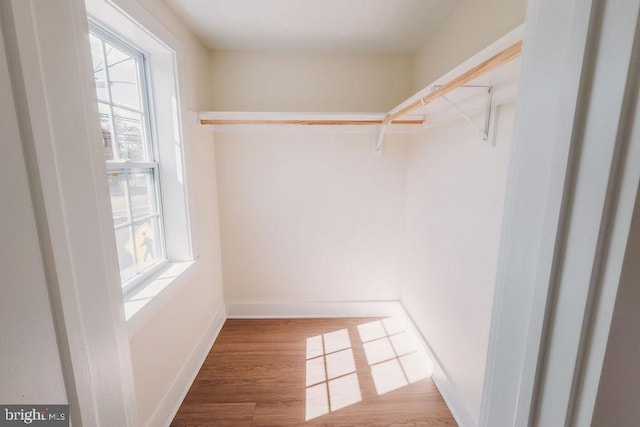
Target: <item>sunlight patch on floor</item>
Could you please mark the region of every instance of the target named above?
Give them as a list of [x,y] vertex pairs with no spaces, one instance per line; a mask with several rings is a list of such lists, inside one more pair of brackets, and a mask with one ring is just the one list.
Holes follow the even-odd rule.
[[[347,328],[306,338],[306,421],[349,406],[362,401],[362,395],[351,340]],[[433,363],[408,325],[406,319],[393,317],[365,323],[357,326],[358,332],[377,394],[381,395],[430,377],[433,372]]]
[[398,359],[392,359],[371,366],[371,371],[377,393],[380,395],[407,385],[408,382],[404,374],[403,370],[398,361]]
[[307,360],[320,356],[324,354],[323,342],[322,335],[311,337],[306,339],[306,356]]
[[324,343],[324,353],[327,354],[335,352],[344,349],[351,348],[351,343],[347,329],[342,329],[334,332],[323,334],[322,336]]
[[352,374],[340,377],[329,381],[329,387],[330,405],[331,411],[335,411],[359,402],[362,400],[360,388],[357,376],[355,372]]
[[430,377],[433,372],[433,363],[419,343],[417,338],[408,327],[406,320],[397,317],[373,321],[358,326],[358,330],[365,354],[378,395],[380,395]]
[[306,388],[306,421],[328,413],[329,411],[329,406],[326,383],[324,382],[311,387]]
[[356,367],[350,338],[347,328],[307,338],[306,343],[306,421],[351,405],[362,400],[361,392],[356,371]]
[[328,379],[333,379],[356,371],[355,361],[352,350],[348,349],[329,354],[325,356],[327,375]]
[[366,341],[363,345],[368,364],[373,365],[396,357],[396,355],[390,341],[388,337],[384,337],[373,341],[367,342]]
[[433,370],[433,363],[423,350],[419,350],[419,351],[399,357],[399,360],[409,383],[413,383],[432,376]]
[[307,387],[323,382],[327,380],[326,375],[324,358],[320,357],[306,361],[306,385]]

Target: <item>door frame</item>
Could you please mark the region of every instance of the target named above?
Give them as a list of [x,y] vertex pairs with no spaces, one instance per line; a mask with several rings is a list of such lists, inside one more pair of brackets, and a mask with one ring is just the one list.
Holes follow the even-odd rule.
[[591,419],[637,190],[640,177],[640,151],[637,124],[636,102],[638,95],[638,27],[639,1],[576,0],[572,1],[529,0],[528,4],[517,115],[510,163],[480,421],[481,426],[570,425],[588,425]]

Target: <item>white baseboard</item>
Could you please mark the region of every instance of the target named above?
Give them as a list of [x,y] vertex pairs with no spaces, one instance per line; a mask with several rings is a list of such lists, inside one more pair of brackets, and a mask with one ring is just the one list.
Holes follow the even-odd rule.
[[442,365],[439,358],[415,324],[409,314],[401,303],[400,304],[403,313],[407,320],[407,324],[413,333],[418,339],[432,361],[434,366],[432,379],[446,403],[457,423],[461,427],[478,427],[478,422],[471,414],[467,408],[464,400],[461,395],[460,391],[445,370]]
[[304,318],[402,316],[406,318],[409,327],[418,339],[433,362],[434,368],[432,379],[437,387],[459,426],[464,427],[476,427],[478,423],[469,412],[458,388],[446,373],[436,354],[415,325],[410,316],[399,301],[371,301],[369,302],[314,302],[292,303],[229,303],[220,308],[182,369],[151,419],[149,427],[168,427],[173,419],[227,318]]
[[473,419],[473,418],[467,409],[457,387],[455,385],[444,372],[438,364],[434,362],[434,370],[432,378],[435,384],[457,423],[461,427],[478,427],[478,422]]
[[213,318],[181,370],[175,379],[169,390],[153,415],[148,425],[150,427],[169,427],[187,393],[196,377],[223,325],[226,319],[225,307],[223,304]]
[[226,303],[227,318],[311,318],[334,317],[358,317],[391,316],[405,312],[399,301],[376,301],[350,302],[316,302],[282,303]]

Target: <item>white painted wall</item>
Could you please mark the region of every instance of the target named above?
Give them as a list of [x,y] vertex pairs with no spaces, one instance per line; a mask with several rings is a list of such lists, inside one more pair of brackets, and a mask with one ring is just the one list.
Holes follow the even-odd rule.
[[526,0],[461,0],[448,18],[441,23],[439,29],[429,37],[415,57],[415,66],[413,87],[414,91],[420,90],[498,39],[523,23],[525,15]]
[[[99,137],[94,90],[89,69],[86,16],[83,0],[54,2],[2,1],[2,18],[17,24],[15,34],[11,32],[12,63],[17,74],[13,76],[13,87],[20,95],[20,118],[26,133],[29,178],[38,184],[35,200],[30,200],[10,96],[1,98],[3,139],[1,163],[3,185],[0,194],[8,206],[2,208],[1,232],[6,242],[0,262],[4,273],[1,302],[2,340],[1,376],[6,386],[0,387],[2,402],[72,403],[72,418],[86,425],[164,425],[186,388],[212,336],[223,302],[213,145],[211,132],[200,127],[193,112],[185,117],[184,142],[196,260],[195,276],[128,340],[115,253],[111,253],[113,233],[103,154],[92,137]],[[180,40],[184,62],[178,64],[184,91],[180,94],[184,104],[195,110],[201,109],[207,92],[208,51],[161,1],[145,0],[144,5]],[[60,298],[48,296],[31,206],[35,203],[38,223],[46,228],[41,240],[49,243],[47,270],[53,279],[49,286]],[[116,5],[138,17],[143,3],[136,0],[113,0]],[[53,332],[51,306],[65,339],[59,337],[61,360]],[[10,93],[2,51],[0,67],[2,94]],[[68,101],[64,110],[48,104],[60,99]],[[62,372],[71,385],[65,394]]]
[[399,267],[404,218],[405,171],[407,148],[406,135],[386,135],[384,156],[373,155],[373,135],[369,132],[348,133],[296,130],[285,131],[272,129],[264,131],[216,131],[215,138],[221,226],[225,298],[227,303],[249,303],[398,300],[399,296]]
[[2,32],[0,30],[0,94],[0,128],[2,132],[2,149],[0,157],[0,199],[2,203],[0,210],[0,238],[3,243],[0,247],[0,270],[2,274],[0,285],[0,376],[3,380],[0,389],[0,403],[41,403],[66,404],[67,400],[45,276],[27,176],[11,86],[9,79]]
[[[407,183],[405,278],[402,290],[401,301],[432,349],[447,377],[447,388],[453,391],[452,409],[459,414],[461,419],[472,419],[477,426],[481,401],[502,215],[514,112],[514,104],[507,104],[497,107],[494,132],[491,142],[483,141],[474,128],[464,121],[458,120],[412,135],[410,144]],[[473,117],[478,123],[482,120],[482,115]]]
[[183,377],[182,369],[194,355],[208,330],[223,305],[222,282],[222,272],[220,258],[220,238],[219,234],[214,151],[211,132],[200,126],[193,115],[188,122],[189,189],[192,223],[192,233],[196,242],[197,273],[146,325],[131,338],[131,350],[138,407],[138,414],[141,425],[148,425],[151,420],[155,422],[154,414],[167,410],[164,406],[179,403],[164,400],[168,393],[175,393],[174,383],[180,384]]
[[187,108],[196,111],[205,110],[209,101],[211,80],[209,73],[209,50],[192,31],[166,4],[163,0],[113,0],[117,2],[137,2],[147,10],[181,42],[184,53],[184,63],[182,67],[184,83],[183,88],[186,92],[181,94],[183,102]]
[[211,111],[295,111],[318,112],[383,112],[389,110],[410,96],[524,22],[526,0],[463,0],[456,5],[453,11],[415,54],[274,52],[226,51],[211,51],[210,58],[209,98],[207,109]]
[[413,68],[413,55],[405,54],[294,53],[234,52],[214,51],[211,55],[211,98],[209,110],[226,111],[378,112],[386,112],[412,94]]
[[[538,273],[544,273],[544,268],[531,268],[529,264],[544,263],[545,260],[540,261],[539,252],[540,241],[533,241],[529,237],[532,229],[530,223],[535,222],[535,230],[542,231],[537,236],[551,236],[546,231],[548,227],[536,227],[550,213],[552,217],[560,211],[545,206],[544,201],[556,194],[548,188],[563,188],[563,179],[555,179],[549,171],[552,170],[551,166],[560,166],[552,169],[556,173],[564,176],[567,160],[563,157],[566,150],[569,151],[569,144],[566,141],[570,140],[570,132],[563,132],[564,128],[575,128],[572,121],[575,116],[574,105],[577,98],[579,102],[583,97],[565,96],[567,92],[573,93],[575,86],[551,85],[551,87],[561,87],[563,90],[544,90],[544,94],[550,96],[550,98],[531,96],[522,110],[524,117],[519,135],[535,143],[519,144],[517,168],[514,167],[515,172],[513,177],[518,185],[513,186],[515,190],[528,190],[528,191],[513,191],[511,202],[524,201],[529,203],[520,204],[514,215],[513,209],[506,211],[515,218],[517,233],[512,232],[506,246],[522,262],[507,262],[512,271],[505,273],[507,284],[511,290],[505,294],[505,302],[512,310],[509,316],[504,316],[500,319],[499,331],[508,331],[506,338],[497,341],[502,344],[495,350],[504,357],[498,358],[498,368],[501,368],[503,379],[508,377],[508,384],[498,384],[494,396],[493,405],[507,408],[497,416],[488,417],[489,420],[513,419],[513,402],[505,402],[505,399],[498,399],[501,393],[505,393],[509,396],[523,395],[515,392],[528,391],[522,386],[511,387],[511,383],[528,380],[517,374],[521,374],[514,366],[530,367],[526,357],[520,357],[523,348],[524,337],[533,330],[530,328],[528,319],[525,323],[520,321],[521,316],[515,315],[513,311],[528,312],[526,309],[532,306],[531,289],[538,283],[530,279]],[[215,220],[205,226],[201,217],[195,226],[196,233],[200,234],[205,242],[198,248],[203,261],[212,261],[212,271],[201,273],[144,328],[132,339],[132,357],[134,358],[134,372],[138,388],[137,393],[141,409],[140,425],[145,425],[151,415],[161,405],[163,395],[184,364],[189,350],[195,348],[199,329],[201,333],[211,321],[216,305],[222,301],[219,287],[219,266],[216,264],[215,254],[218,249],[215,245],[216,240]],[[482,319],[479,319],[484,311],[479,307],[487,301],[483,299],[478,291],[478,301],[472,301],[471,304],[451,304],[451,294],[464,301],[468,294],[476,295],[476,288],[466,289],[464,293],[458,282],[452,280],[450,286],[437,287],[429,299],[424,296],[428,286],[437,286],[440,282],[421,279],[434,276],[437,278],[458,279],[465,276],[464,272],[455,271],[452,265],[450,271],[444,271],[443,266],[447,266],[445,258],[443,265],[431,265],[431,270],[422,271],[419,267],[408,270],[411,272],[407,288],[402,292],[403,301],[418,323],[422,332],[430,341],[442,365],[446,369],[453,383],[459,385],[463,401],[467,403],[471,413],[476,413],[479,376],[465,377],[467,364],[478,364],[479,355],[483,348],[471,349],[464,360],[456,357],[450,357],[450,345],[464,346],[467,342],[474,344],[482,343],[480,339],[474,341],[469,330],[481,333],[483,332]],[[441,230],[425,227],[420,216],[421,211],[424,215],[432,215],[433,210],[423,206],[424,198],[430,195],[436,202],[445,201],[445,206],[456,207],[467,207],[462,200],[451,193],[442,194],[441,190],[433,185],[435,181],[429,181],[427,178],[436,178],[439,175],[451,178],[450,187],[456,188],[454,184],[460,185],[466,191],[476,190],[471,199],[482,206],[482,209],[467,212],[468,215],[486,216],[480,225],[485,226],[492,221],[498,221],[499,209],[487,200],[497,200],[496,193],[488,194],[486,199],[476,197],[475,192],[496,191],[496,186],[480,186],[479,183],[485,183],[492,180],[489,175],[496,171],[494,169],[480,169],[478,166],[492,164],[492,160],[479,153],[475,159],[482,159],[484,162],[476,162],[475,169],[470,159],[464,156],[454,159],[443,157],[440,160],[443,162],[434,162],[438,155],[443,155],[443,140],[453,147],[468,137],[469,130],[456,129],[456,126],[450,125],[424,133],[433,139],[432,143],[414,139],[411,143],[407,196],[409,203],[407,221],[408,225],[409,247],[415,249],[418,256],[430,249],[430,238],[443,238]],[[403,229],[395,223],[396,213],[391,212],[385,203],[395,206],[393,190],[404,191],[404,183],[387,184],[390,181],[381,179],[391,177],[391,182],[402,181],[397,169],[404,169],[395,163],[393,166],[385,165],[389,158],[375,159],[380,167],[367,166],[367,162],[374,162],[373,160],[354,162],[353,159],[343,163],[341,160],[354,155],[349,150],[335,157],[320,150],[312,153],[319,161],[311,158],[311,155],[304,157],[302,164],[308,166],[310,171],[316,171],[307,175],[317,175],[317,172],[323,172],[320,176],[325,177],[326,183],[307,177],[306,170],[298,171],[297,176],[309,178],[308,181],[321,190],[328,188],[332,191],[329,194],[341,194],[341,201],[351,208],[339,213],[346,218],[339,216],[337,211],[328,216],[330,220],[326,221],[318,228],[335,232],[332,226],[337,224],[344,230],[357,232],[361,244],[359,249],[369,250],[364,243],[368,242],[366,232],[358,234],[364,230],[374,229],[368,219],[372,215],[382,215],[377,220],[376,230],[380,230],[379,224],[389,225],[392,230],[396,230],[393,234]],[[3,156],[0,159],[2,168],[3,182],[12,182],[12,188],[1,187],[3,200],[12,200],[11,207],[14,208],[14,199],[16,202],[15,211],[2,209],[2,237],[8,236],[7,241],[12,243],[12,247],[19,248],[24,243],[27,257],[38,253],[37,242],[33,233],[33,221],[29,217],[30,206],[28,200],[16,196],[18,194],[25,195],[25,179],[17,179],[22,174],[20,167],[13,169],[10,168],[21,165],[20,152],[15,145],[3,145]],[[216,201],[213,190],[215,176],[210,164],[214,164],[214,154],[208,145],[210,136],[199,130],[193,130],[189,136],[190,152],[193,172],[202,187],[192,187],[192,197],[195,194],[199,197],[194,203],[197,206],[201,206],[205,224],[211,216],[214,215]],[[206,87],[206,82],[196,82],[205,73],[199,71],[206,62],[206,50],[164,7],[161,2],[145,0],[145,4],[175,31],[188,47],[187,64],[185,68],[188,70],[187,104],[196,108],[203,104],[200,87]],[[258,173],[255,174],[252,169],[232,171],[232,175],[259,187],[263,181],[258,181],[256,178],[264,178],[266,184],[277,182],[279,177],[286,176],[295,168],[301,167],[295,162],[279,163],[280,166],[275,166],[275,153],[279,151],[266,148],[253,150],[259,155],[243,153],[242,146],[257,145],[257,141],[250,138],[239,144],[239,149],[233,147],[229,151],[235,153],[232,157],[243,160],[246,156],[250,161],[247,163],[254,166]],[[581,78],[583,53],[591,49],[555,49],[557,57],[549,56],[548,52],[553,52],[554,49],[536,49],[528,58],[537,60],[531,62],[533,66],[527,69],[526,84],[522,85],[527,94],[534,94],[539,87],[550,87],[549,85],[533,84],[537,81],[536,78],[545,73],[536,73],[538,65],[551,65],[552,68],[556,65],[561,72],[575,64],[579,72],[570,70],[567,75],[576,87]],[[43,278],[38,272],[40,266],[38,261],[31,271],[31,265],[26,266],[21,263],[27,261],[22,257],[5,266],[5,260],[14,260],[2,252],[2,271],[10,271],[7,277],[12,280],[34,279],[35,286],[8,290],[18,298],[24,298],[23,292],[34,291],[27,297],[41,308],[36,314],[44,316],[40,318],[46,325],[48,321]],[[473,278],[475,283],[487,283],[479,273],[488,273],[488,263],[484,264],[478,262],[481,257],[491,258],[490,248],[483,246],[484,251],[481,252],[473,245],[464,246],[472,237],[486,238],[482,229],[473,230],[457,242],[445,241],[444,247],[450,251],[452,245],[459,244],[461,252],[472,258],[468,262],[479,274]],[[285,194],[277,193],[275,195],[282,195],[282,199],[290,203],[286,206],[278,207],[276,204],[255,203],[255,201],[242,202],[257,209],[248,212],[257,216],[280,209],[287,210],[289,206],[294,206],[309,214],[312,210],[303,203],[308,203],[315,207],[322,213],[322,209],[329,209],[314,197],[308,197],[307,194],[295,194],[291,191]],[[561,8],[567,14],[555,13],[557,8],[547,7],[546,13],[541,14],[545,26],[531,27],[534,32],[547,27],[554,17],[557,20],[553,24],[555,25],[536,47],[557,46],[556,36],[563,34],[566,28],[565,16],[571,16],[571,5],[564,4]],[[299,260],[291,249],[296,246],[280,239],[289,237],[287,234],[291,229],[289,224],[275,223],[275,228],[261,218],[256,219],[261,226],[256,229],[267,234],[277,230],[273,233],[276,242],[283,243],[289,254],[293,255],[290,267],[293,264],[297,270],[298,266],[293,263]],[[443,344],[437,333],[430,331],[426,322],[435,317],[435,314],[442,314],[447,309],[446,316],[441,316],[442,324],[450,327],[449,331],[457,340]],[[462,186],[462,175],[451,175],[449,170],[441,166],[450,161],[453,166],[459,161],[468,162],[465,173],[472,172],[476,180],[467,183],[468,187]],[[592,169],[582,168],[582,163],[575,165],[580,166],[583,171],[594,171],[608,176],[608,169],[602,169],[602,158],[599,151],[594,150],[584,152],[590,156],[576,156],[591,162],[588,165]],[[376,266],[382,265],[381,270],[392,271],[393,260],[389,259],[389,254],[394,254],[400,245],[392,239],[384,254],[375,254]],[[46,389],[53,392],[51,398],[61,397],[65,393],[61,384],[61,378],[54,374],[55,378],[51,377],[51,388]],[[2,105],[2,115],[1,116],[3,130],[11,127],[11,112],[6,114],[5,106],[8,99],[4,96],[0,103]],[[578,39],[574,44],[562,39],[562,46],[577,47],[584,46],[583,40],[586,38],[581,36],[582,26],[576,38]],[[45,354],[50,363],[54,354],[51,341],[43,341]],[[253,296],[255,291],[259,298],[265,295],[262,292],[263,290],[251,282],[248,291],[243,294]],[[284,288],[274,287],[274,292],[280,292],[278,295],[296,295],[294,287]],[[590,10],[590,1],[579,5],[577,18],[584,18],[585,10]],[[399,148],[404,144],[404,148],[390,158],[405,158],[400,164],[406,161],[406,143],[402,143],[400,137]],[[592,138],[591,144],[599,146],[605,141],[609,147],[613,147],[612,139]],[[64,127],[64,115],[56,115],[51,122],[55,127]],[[325,293],[331,294],[331,291],[337,290],[341,296],[352,297],[349,289],[337,289],[333,287]],[[226,184],[221,189],[221,200],[230,197],[229,193],[222,194],[235,186]],[[223,218],[228,224],[238,220],[236,217],[228,215],[227,208],[222,206],[223,214],[227,215],[227,218]],[[366,209],[366,212],[360,212],[360,201],[365,206],[379,208],[384,214],[375,211],[373,214],[371,209]],[[344,276],[349,276],[347,273],[360,271],[356,268],[358,265],[347,266],[343,269]],[[25,235],[15,236],[18,227],[24,227],[25,233],[31,233],[30,238],[24,239]],[[422,166],[416,159],[422,155],[425,163],[434,166],[423,171]],[[582,313],[569,309],[562,311],[565,316],[576,315],[582,318]],[[570,330],[572,338],[579,335],[582,323]],[[26,391],[26,383],[31,391],[33,391],[33,377],[18,386],[23,386]],[[53,49],[45,54],[49,60],[65,49],[59,51]],[[600,75],[598,85],[607,83],[606,93],[611,94],[609,83]],[[359,288],[354,292],[359,294],[370,288],[357,281]],[[546,121],[551,125],[544,130],[539,124],[542,118],[551,119]],[[461,227],[465,227],[466,223],[452,227],[454,235],[459,235]],[[555,231],[545,244],[552,246],[556,243]],[[285,181],[285,190],[295,189],[295,182]],[[572,383],[569,375],[558,375],[563,383]],[[578,58],[561,56],[564,52],[578,52]],[[576,209],[576,212],[602,212],[602,209]],[[245,196],[264,196],[254,191],[250,194],[245,191],[238,192]],[[279,153],[285,160],[291,160],[287,153],[295,153],[294,150]],[[397,285],[395,290],[388,295],[380,295],[381,297],[390,298],[399,293]],[[530,251],[512,243],[521,241],[523,246],[534,246]],[[334,180],[333,175],[352,178],[351,180]],[[574,372],[572,369],[559,369],[550,373]],[[7,352],[10,362],[18,358],[16,354]],[[56,19],[51,19],[51,24],[45,28],[51,32],[51,27],[57,24]],[[573,101],[569,103],[546,102],[561,99]],[[452,219],[461,212],[457,209],[450,211]],[[562,73],[549,73],[542,80],[548,79]],[[607,126],[618,128],[618,122],[609,121]],[[495,152],[498,154],[505,145],[499,142]],[[248,236],[252,243],[258,238],[259,243],[262,236]],[[221,144],[222,146],[237,137],[229,136]],[[293,137],[282,138],[285,144],[291,144]],[[469,149],[475,152],[479,150],[478,147],[489,148],[480,144]],[[576,300],[571,298],[573,294],[568,294],[569,298],[559,302],[567,301],[572,304]],[[567,31],[567,37],[575,37],[576,30]],[[50,12],[65,13],[65,8],[55,11],[50,5]],[[323,236],[321,233],[313,233],[313,237],[321,240]],[[564,353],[575,362],[575,353]],[[387,146],[387,155],[394,153],[394,148]],[[384,189],[384,196],[381,199],[378,193],[380,187]],[[585,193],[593,190],[593,186],[585,185]],[[628,63],[617,67],[626,71],[628,70]],[[592,270],[592,264],[582,263],[583,267]],[[354,135],[345,136],[344,141],[357,138]],[[554,2],[538,2],[542,6],[548,6]],[[378,187],[374,190],[370,178],[373,178]],[[549,393],[547,396],[552,401],[557,394]],[[526,419],[529,411],[524,411],[520,417]],[[59,181],[67,183],[68,173]],[[3,335],[3,362],[6,348]],[[7,86],[0,80],[3,94]],[[305,142],[309,139],[313,143],[314,138],[320,138],[320,136],[305,138]],[[361,146],[364,153],[365,142],[360,142],[356,145]],[[148,369],[145,364],[155,364],[153,367],[157,369]],[[326,191],[317,191],[316,195],[324,196]],[[46,2],[30,2],[30,4],[44,5]],[[607,29],[617,28],[617,25],[608,24]],[[561,346],[555,352],[560,354],[565,348]],[[358,174],[349,170],[354,164]],[[523,405],[531,403],[526,395]],[[562,105],[559,115],[557,109],[551,107]],[[207,185],[211,185],[211,194],[207,194]],[[560,205],[561,197],[552,197]],[[385,242],[385,234],[376,241]],[[509,125],[499,125],[499,132]],[[16,340],[15,336],[7,336],[9,341]],[[549,410],[547,417],[558,412]],[[79,246],[77,241],[72,242],[75,249]],[[535,308],[544,308],[544,304],[537,304]],[[47,366],[56,373],[56,366]],[[338,188],[338,191],[335,190],[339,183],[346,188]],[[557,230],[557,224],[552,222],[553,230]],[[538,202],[543,207],[536,212]],[[3,281],[3,292],[7,291],[5,282]],[[460,351],[463,353],[470,348],[463,347]],[[305,231],[311,233],[313,230],[308,226]],[[544,136],[557,135],[549,138],[541,138],[540,135]],[[609,182],[600,178],[599,184]],[[505,262],[513,260],[505,255]],[[247,291],[247,287],[237,287],[243,291]],[[542,162],[531,162],[532,157]],[[10,174],[9,179],[5,179],[4,173]],[[15,230],[12,219],[17,219]],[[24,354],[20,353],[21,361],[24,362]],[[352,237],[354,233],[346,233],[345,236]],[[420,235],[429,237],[429,239],[420,239]],[[72,108],[78,108],[78,104],[74,102]],[[609,104],[602,104],[602,108],[608,108]],[[430,300],[434,295],[441,299]],[[266,159],[266,165],[261,164],[262,159]],[[243,174],[248,174],[252,179],[247,179]],[[498,183],[497,177],[493,177],[493,182]],[[103,408],[110,408],[107,401]],[[593,98],[599,101],[607,97]],[[271,145],[278,147],[281,141]],[[554,183],[553,187],[546,185],[550,182]],[[480,222],[478,217],[470,220]],[[81,148],[79,146],[69,145],[72,148]],[[307,217],[316,218],[316,213]],[[610,53],[618,54],[613,48]],[[38,18],[42,21],[44,12]],[[503,116],[509,117],[503,109]],[[6,128],[4,120],[9,119]],[[85,170],[81,167],[75,173]],[[44,336],[51,336],[50,330]],[[597,139],[597,144],[593,144],[593,139]],[[332,160],[323,164],[322,160]],[[274,196],[267,191],[266,196]],[[63,138],[59,138],[58,141],[67,141]],[[257,258],[258,266],[263,267]],[[390,286],[384,286],[384,289],[389,290]],[[478,320],[478,324],[472,323],[473,320]],[[310,145],[314,149],[318,148],[313,144]],[[75,149],[68,152],[78,153]],[[6,225],[11,224],[11,228],[7,229]],[[444,218],[445,224],[450,218]],[[342,257],[336,260],[344,262]],[[247,265],[235,267],[247,268]],[[86,274],[87,267],[81,273]],[[205,58],[198,52],[205,53]],[[574,219],[573,224],[580,224]],[[35,362],[32,359],[29,360],[33,365]],[[622,83],[624,79],[616,79]],[[355,197],[351,199],[347,197],[349,195]],[[39,9],[40,11],[47,11],[47,9]],[[371,264],[370,258],[366,264]],[[572,281],[580,284],[582,281]],[[6,324],[3,318],[2,326]],[[49,82],[48,87],[54,86]],[[629,16],[638,16],[628,13]],[[49,99],[58,99],[56,96]],[[57,132],[56,135],[60,135],[62,132]],[[82,194],[91,194],[91,191]],[[545,62],[540,59],[547,58]],[[554,3],[558,5],[562,4],[559,2]],[[60,40],[54,40],[57,44]],[[637,176],[634,183],[637,184]],[[590,181],[584,181],[589,185]],[[327,295],[319,295],[319,298]],[[112,350],[111,346],[106,350]],[[503,425],[489,423],[491,425]],[[65,200],[76,200],[71,198]],[[255,266],[249,265],[251,269]],[[185,333],[187,327],[189,332]],[[359,215],[352,215],[355,212]],[[473,350],[480,350],[476,353]],[[602,73],[606,77],[607,73]],[[548,117],[544,113],[551,115]],[[201,304],[206,305],[206,309]]]
[[[160,414],[172,411],[165,406],[178,404],[172,400],[184,377],[183,367],[188,366],[198,348],[223,304],[215,166],[215,160],[212,133],[198,124],[195,113],[191,112],[184,119],[185,150],[191,219],[191,226],[197,260],[197,273],[157,314],[132,337],[130,343],[137,402],[139,425],[162,422]],[[206,103],[208,80],[208,51],[193,34],[162,1],[151,0],[138,1],[176,36],[183,45],[184,61],[181,67],[185,93],[181,93],[183,102],[192,110],[202,109]],[[164,400],[170,395],[169,401]]]

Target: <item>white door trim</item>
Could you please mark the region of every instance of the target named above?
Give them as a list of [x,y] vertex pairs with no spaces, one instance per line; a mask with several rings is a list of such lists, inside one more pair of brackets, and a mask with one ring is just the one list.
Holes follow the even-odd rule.
[[634,112],[629,96],[637,96],[637,82],[628,80],[638,19],[639,1],[576,0],[569,2],[530,0],[528,4],[525,41],[517,118],[509,176],[480,425],[573,425],[578,419],[582,425],[589,425],[599,375],[598,358],[604,351],[613,302],[628,233],[640,168],[637,159],[635,143],[627,148],[629,141],[628,123]]
[[0,7],[12,85],[20,127],[46,276],[72,421],[75,426],[136,426],[136,404],[130,355],[116,255],[110,248],[115,247],[104,158],[101,150],[95,91],[91,80],[86,11],[83,0],[36,1],[32,0],[0,0]]

